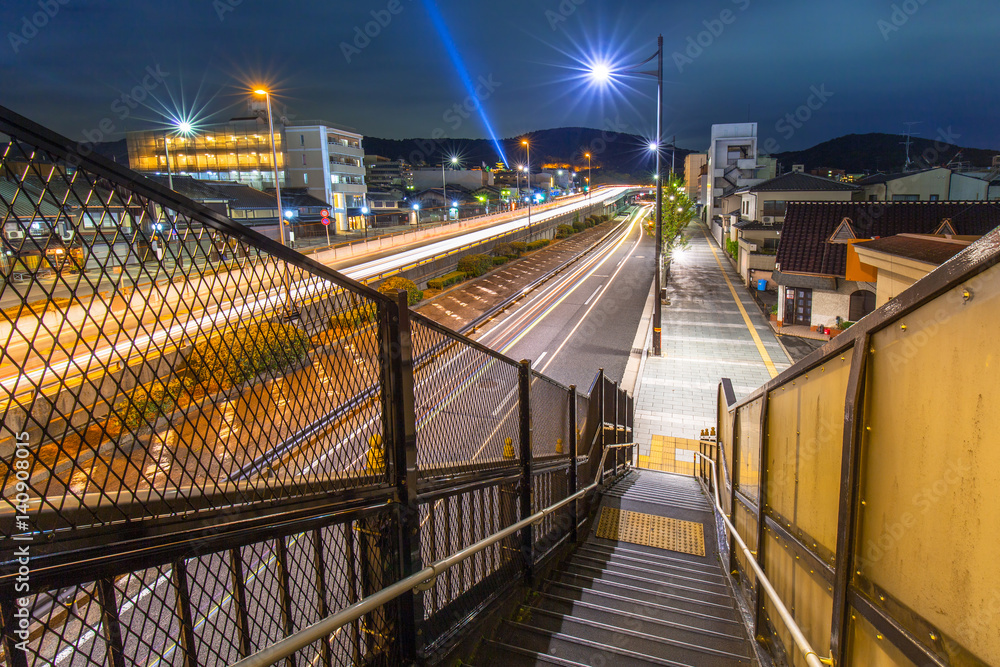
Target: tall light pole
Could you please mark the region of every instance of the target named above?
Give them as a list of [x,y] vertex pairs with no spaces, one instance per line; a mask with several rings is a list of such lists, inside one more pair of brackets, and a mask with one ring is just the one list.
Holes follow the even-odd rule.
[[365,238],[368,239],[368,225],[369,227],[368,219],[368,215],[370,210],[368,206],[364,205],[361,209],[364,221],[365,229]]
[[[442,175],[443,191],[442,206],[445,211],[444,218],[446,222],[450,217],[448,210],[447,203],[445,168],[445,162],[442,158],[441,168],[442,166]],[[450,163],[453,165],[457,165],[460,159],[456,156],[450,156]]]
[[533,193],[531,186],[530,155],[530,145],[527,140],[523,140],[522,144],[526,147],[527,153],[526,176],[527,180],[527,187],[529,191],[528,208],[528,220],[529,242],[531,239],[532,233],[531,212]]
[[[184,121],[176,123],[174,130],[167,130],[165,133],[165,155],[168,174],[168,185],[170,190],[174,190],[173,178],[169,148],[170,135],[174,133],[182,134],[185,136],[189,135],[193,129],[191,123]],[[170,233],[177,237],[177,252],[175,256],[175,263],[177,267],[182,268],[183,262],[183,242],[180,236],[175,229],[176,215],[174,221],[170,221],[168,216],[166,216],[170,223],[171,229],[168,233],[168,238]]]
[[414,209],[415,220],[417,231],[419,231],[419,215],[420,205],[419,203],[415,203],[412,208]]
[[[663,99],[663,37],[659,34],[657,42],[658,47],[656,52],[644,61],[633,67],[615,70],[606,63],[595,62],[590,64],[590,75],[595,82],[603,84],[612,83],[615,74],[637,74],[655,76],[657,80],[657,112],[655,144],[656,148],[656,181],[655,266],[654,291],[653,354],[659,357],[662,353],[662,310],[660,297],[662,274],[662,193]],[[657,59],[657,69],[643,71],[638,69],[654,60]]]
[[[289,245],[286,235],[284,211],[282,207],[276,146],[274,133],[269,91],[262,88],[254,89],[255,94],[264,96],[266,104],[272,154],[272,162],[276,194],[276,200],[281,242],[285,247]],[[286,319],[298,319],[298,312],[294,304],[292,297],[290,268],[287,261],[284,265],[283,277],[286,294]]]
[[262,89],[255,89],[255,94],[264,96],[265,100],[269,127],[270,139],[272,155],[272,162],[276,194],[277,209],[279,222],[280,236],[282,244],[288,246],[286,235],[285,222],[281,198],[277,156],[269,91]]
[[589,152],[585,155],[588,161],[588,166],[587,189],[587,198],[590,199],[592,170],[591,154]]

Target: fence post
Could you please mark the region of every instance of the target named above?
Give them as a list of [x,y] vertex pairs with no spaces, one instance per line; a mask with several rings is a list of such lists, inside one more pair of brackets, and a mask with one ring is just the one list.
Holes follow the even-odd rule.
[[[568,446],[570,459],[569,472],[569,495],[575,494],[578,489],[578,472],[577,468],[578,450],[577,421],[577,389],[575,385],[570,385],[569,408],[569,441]],[[572,543],[576,543],[578,539],[578,524],[577,501],[571,502],[570,511],[572,522],[570,532],[570,539]]]
[[600,480],[603,485],[607,462],[603,458],[606,445],[606,435],[605,422],[606,418],[605,391],[605,379],[604,368],[599,368],[598,393],[598,403],[599,407],[598,418],[598,427],[600,434],[600,447],[597,458],[601,465]]
[[[527,360],[522,360],[519,365],[519,427],[522,474],[520,494],[520,518],[523,520],[532,514],[532,494],[533,486],[532,471],[531,416],[530,386],[531,380],[531,362]],[[533,580],[533,543],[532,526],[528,525],[521,530],[522,552],[525,564],[525,580],[530,586]]]
[[[406,577],[422,569],[419,528],[419,510],[417,501],[416,426],[411,332],[406,290],[398,290],[395,302],[387,303],[382,337],[383,357],[383,405],[384,453],[391,452],[392,478],[400,500],[398,515],[398,556],[400,571],[397,576]],[[399,597],[398,632],[402,660],[407,663],[415,662],[422,643],[419,639],[423,629],[418,626],[423,617],[423,595],[410,590]],[[393,573],[382,581],[390,581],[397,575]]]

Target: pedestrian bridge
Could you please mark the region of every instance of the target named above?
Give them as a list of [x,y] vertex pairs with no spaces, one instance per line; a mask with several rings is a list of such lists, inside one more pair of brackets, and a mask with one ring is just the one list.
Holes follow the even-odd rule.
[[[599,372],[586,392],[567,387],[408,311],[405,295],[381,295],[0,107],[0,210],[4,224],[0,319],[3,482],[0,611],[5,665],[394,665],[461,659],[477,664],[744,664],[947,665],[1000,664],[1000,576],[994,566],[995,526],[1000,525],[996,331],[1000,329],[1000,234],[993,232],[888,304],[739,403],[721,378],[716,434],[692,447],[685,477],[633,469],[632,399]],[[678,555],[675,541],[643,543],[666,525],[701,535],[701,555]]]

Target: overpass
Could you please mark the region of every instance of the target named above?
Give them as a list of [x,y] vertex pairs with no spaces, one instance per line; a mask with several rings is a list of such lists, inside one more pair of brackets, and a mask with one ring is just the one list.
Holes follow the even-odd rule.
[[[0,616],[6,665],[406,664],[444,659],[485,634],[495,647],[512,638],[483,630],[490,617],[510,616],[514,602],[553,573],[578,602],[560,615],[532,600],[553,600],[551,589],[526,598],[532,611],[505,621],[524,641],[512,647],[524,663],[574,664],[545,648],[570,640],[550,622],[590,628],[582,646],[631,664],[733,664],[954,665],[997,663],[1000,591],[992,526],[1000,525],[994,333],[1000,323],[1000,233],[995,231],[890,303],[738,404],[722,379],[716,433],[691,452],[691,476],[683,489],[649,483],[648,472],[633,469],[632,399],[598,372],[587,391],[568,387],[407,310],[404,298],[390,298],[97,156],[81,156],[71,141],[2,108],[0,130],[9,137],[0,166],[5,224],[72,225],[86,254],[117,234],[161,224],[200,241],[183,245],[187,267],[209,266],[213,248],[230,248],[226,301],[195,283],[211,277],[148,256],[141,258],[149,279],[189,287],[178,300],[123,295],[121,274],[108,267],[95,277],[63,269],[57,279],[70,289],[87,279],[92,292],[110,294],[116,307],[81,307],[92,334],[80,336],[61,303],[34,312],[34,328],[13,327],[29,314],[5,312],[3,367],[21,370],[16,344],[43,361],[109,348],[79,363],[78,387],[56,373],[48,386],[28,371],[0,389],[4,428]],[[704,517],[706,556],[678,578],[675,559],[628,556],[624,536],[605,557],[588,533],[617,497]],[[714,607],[731,606],[729,649],[683,646],[675,631],[721,638],[699,611],[694,625],[659,619],[656,636],[610,625],[613,619],[668,613],[664,604],[627,597],[664,592],[675,608],[697,602],[693,571],[712,580]],[[181,323],[148,340],[149,361],[135,365],[117,351],[127,324],[164,319]],[[583,618],[590,594],[634,605],[639,611]],[[623,584],[655,576],[661,584]],[[211,316],[236,304],[232,318]],[[291,301],[299,318],[283,318]],[[475,660],[499,661],[487,651]]]

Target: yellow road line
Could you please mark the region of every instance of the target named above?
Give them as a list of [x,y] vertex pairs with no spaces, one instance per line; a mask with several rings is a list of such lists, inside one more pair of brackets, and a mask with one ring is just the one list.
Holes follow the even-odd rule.
[[712,253],[727,284],[734,300],[738,308],[769,373],[772,378],[777,376],[778,372],[754,326],[725,270],[718,253],[713,246],[712,240],[709,236],[705,229],[699,226],[700,230],[705,237],[708,248]]

